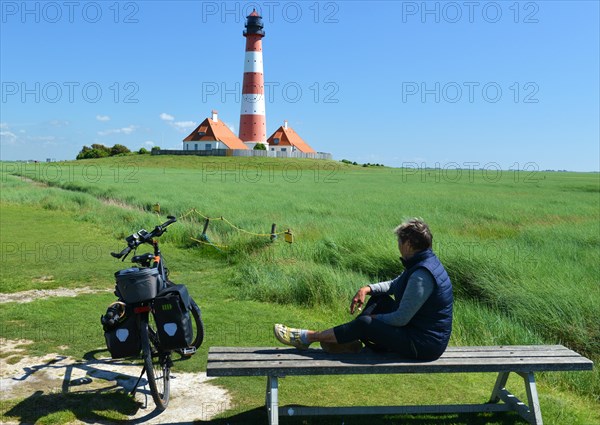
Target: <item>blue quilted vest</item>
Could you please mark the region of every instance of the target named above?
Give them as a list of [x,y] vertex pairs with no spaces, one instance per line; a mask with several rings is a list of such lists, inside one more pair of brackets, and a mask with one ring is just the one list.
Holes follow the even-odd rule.
[[394,294],[397,302],[402,298],[409,278],[418,268],[425,268],[431,273],[435,281],[435,287],[433,292],[424,304],[405,327],[409,334],[416,350],[417,357],[423,359],[436,359],[443,353],[447,346],[451,335],[453,302],[452,286],[449,276],[440,261],[430,248],[417,253],[407,261],[402,260],[406,270],[399,277],[398,293]]

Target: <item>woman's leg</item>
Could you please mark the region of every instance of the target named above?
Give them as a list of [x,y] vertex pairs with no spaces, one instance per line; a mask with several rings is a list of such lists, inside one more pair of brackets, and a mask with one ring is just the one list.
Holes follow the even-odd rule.
[[406,328],[393,326],[386,323],[380,320],[374,319],[370,316],[363,316],[347,324],[336,327],[333,330],[339,343],[344,343],[349,340],[359,339],[368,347],[376,351],[393,351],[398,353],[407,358],[416,358],[417,354],[416,350]]
[[304,330],[300,329],[290,328],[280,324],[276,324],[274,328],[275,335],[279,341],[285,344],[294,346],[300,349],[306,349],[312,342],[320,342],[328,344],[351,344],[356,343],[360,340],[372,346],[375,341],[363,337],[365,330],[365,324],[373,322],[370,315],[392,312],[397,308],[397,303],[388,295],[371,296],[361,314],[353,321],[339,326],[322,331]]
[[[381,314],[394,311],[397,307],[397,305],[393,298],[387,295],[371,296],[362,312],[355,320],[347,324],[321,331],[307,331],[307,339],[309,343],[316,342],[332,343],[345,344],[360,340],[359,337],[353,338],[351,329],[354,322],[362,317],[369,317],[373,314]],[[343,335],[342,337],[343,341],[340,341],[336,333],[336,329],[341,327],[347,329],[349,335]]]
[[[404,357],[415,358],[417,354],[413,344],[408,334],[404,328],[392,326],[380,320],[374,319],[370,315],[377,314],[383,314],[397,310],[397,303],[390,297],[386,295],[371,297],[365,308],[363,313],[354,320],[345,324],[337,326],[331,330],[337,343],[344,344],[353,341],[360,340],[368,347],[376,351],[394,351],[399,353]],[[328,333],[327,337],[331,337]]]
[[362,312],[359,316],[369,315],[376,314],[382,314],[389,313],[394,311],[398,308],[398,304],[392,297],[388,295],[383,294],[381,295],[377,295],[370,297],[370,298]]

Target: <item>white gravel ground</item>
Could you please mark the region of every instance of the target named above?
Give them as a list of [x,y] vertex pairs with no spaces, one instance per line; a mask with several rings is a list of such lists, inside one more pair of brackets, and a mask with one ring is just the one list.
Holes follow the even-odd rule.
[[[24,355],[27,346],[31,341],[15,341],[0,339],[0,402],[7,399],[26,398],[38,391],[42,391],[46,394],[67,391],[73,392],[84,391],[98,391],[117,386],[129,391],[133,388],[141,371],[141,366],[104,358],[91,361],[80,361],[55,353],[39,357],[35,357]],[[230,408],[230,397],[224,389],[211,384],[205,373],[178,373],[175,366],[171,383],[171,396],[168,408],[158,415],[147,385],[141,386],[135,396],[141,406],[134,415],[130,417],[132,423],[163,424],[191,424],[195,420],[206,421]]]

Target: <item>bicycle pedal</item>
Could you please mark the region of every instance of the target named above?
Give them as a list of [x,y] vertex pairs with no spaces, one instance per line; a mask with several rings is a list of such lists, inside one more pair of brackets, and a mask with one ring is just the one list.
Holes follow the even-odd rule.
[[92,382],[92,379],[88,377],[82,377],[82,378],[71,380],[70,383],[71,386],[76,386],[81,385],[88,384]]
[[188,348],[184,348],[181,350],[181,354],[184,356],[190,356],[196,353],[197,350],[196,347],[186,347]]

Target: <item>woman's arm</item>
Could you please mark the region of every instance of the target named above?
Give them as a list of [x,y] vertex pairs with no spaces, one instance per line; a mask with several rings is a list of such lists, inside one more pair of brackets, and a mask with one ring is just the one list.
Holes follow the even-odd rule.
[[351,303],[350,310],[350,314],[354,314],[355,308],[358,307],[359,311],[361,310],[365,300],[366,296],[367,295],[371,294],[371,290],[370,286],[364,286],[359,289],[353,298]]
[[429,271],[425,269],[418,269],[409,278],[406,289],[399,304],[398,309],[391,313],[374,315],[373,318],[377,319],[394,326],[405,326],[413,317],[433,292],[435,285],[435,280]]
[[395,282],[399,279],[401,275],[392,280],[376,283],[368,285],[370,287],[371,291],[371,295],[382,294],[388,294],[390,293]]

